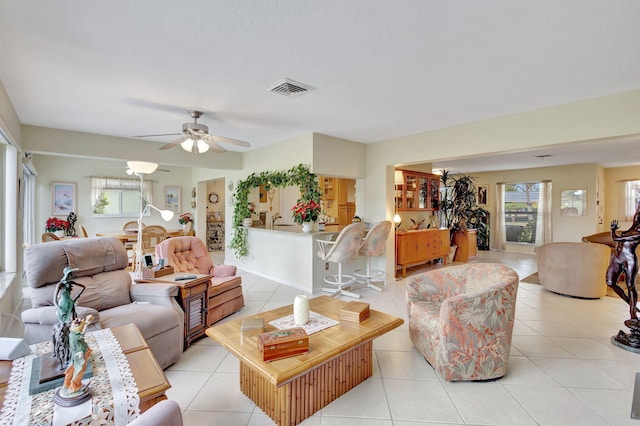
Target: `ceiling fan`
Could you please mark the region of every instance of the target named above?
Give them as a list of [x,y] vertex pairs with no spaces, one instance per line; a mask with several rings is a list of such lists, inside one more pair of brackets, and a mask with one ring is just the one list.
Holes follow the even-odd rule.
[[183,123],[182,128],[182,133],[143,135],[133,136],[138,138],[164,136],[180,135],[181,137],[160,147],[160,150],[170,149],[179,144],[186,151],[194,153],[203,153],[207,151],[211,148],[214,152],[223,153],[228,151],[217,142],[222,142],[248,148],[252,146],[247,142],[226,137],[209,134],[209,127],[196,121],[203,115],[203,111],[192,110],[188,110],[189,115],[195,120],[191,123]]

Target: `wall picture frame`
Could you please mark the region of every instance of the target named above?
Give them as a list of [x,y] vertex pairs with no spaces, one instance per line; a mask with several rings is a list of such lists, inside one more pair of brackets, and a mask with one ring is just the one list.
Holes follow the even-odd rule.
[[67,216],[72,212],[76,212],[76,184],[67,182],[52,182],[52,216]]
[[587,216],[587,189],[570,189],[561,191],[561,216]]
[[487,205],[488,201],[488,185],[477,185],[477,204],[480,205]]
[[181,187],[177,186],[165,186],[164,195],[165,204],[164,208],[171,211],[175,213],[179,213],[181,206]]

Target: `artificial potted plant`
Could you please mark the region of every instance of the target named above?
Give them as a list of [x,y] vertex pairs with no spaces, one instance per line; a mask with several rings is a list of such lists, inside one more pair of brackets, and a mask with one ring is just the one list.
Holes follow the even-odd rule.
[[447,170],[443,170],[441,177],[441,181],[444,187],[440,208],[445,226],[450,229],[451,246],[455,254],[456,240],[464,237],[468,228],[474,229],[478,227],[486,226],[483,219],[486,218],[486,211],[476,205],[476,190],[474,182],[475,178],[461,173],[452,173]]
[[317,221],[322,210],[319,200],[312,197],[308,197],[307,194],[303,194],[297,201],[297,202],[291,209],[294,222],[302,225],[302,230],[306,233],[311,232],[312,222]]

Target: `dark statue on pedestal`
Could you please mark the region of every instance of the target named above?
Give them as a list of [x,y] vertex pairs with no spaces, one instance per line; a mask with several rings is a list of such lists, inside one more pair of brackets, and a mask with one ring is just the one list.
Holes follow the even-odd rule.
[[70,212],[70,213],[67,217],[67,221],[69,222],[69,226],[66,230],[66,235],[74,237],[77,236],[75,228],[75,224],[77,220],[77,216],[74,212]]
[[[635,282],[638,272],[638,259],[636,250],[640,242],[640,203],[634,214],[632,226],[627,230],[617,233],[619,227],[617,219],[611,222],[611,234],[616,246],[606,273],[606,281],[608,286],[629,305],[630,319],[623,322],[630,330],[630,334],[620,330],[618,334],[612,338],[612,344],[631,351],[640,353],[640,320],[638,320],[637,309],[638,296]],[[618,279],[624,274],[627,293],[618,284]]]
[[[58,360],[60,370],[64,370],[70,362],[71,354],[69,347],[69,334],[71,322],[77,318],[75,307],[75,303],[85,289],[85,286],[69,280],[71,273],[77,271],[78,268],[65,267],[63,271],[64,275],[60,282],[56,286],[53,303],[57,310],[58,323],[54,326],[52,339],[53,345],[53,352],[52,356]],[[74,285],[81,287],[80,292],[73,297],[71,293]]]

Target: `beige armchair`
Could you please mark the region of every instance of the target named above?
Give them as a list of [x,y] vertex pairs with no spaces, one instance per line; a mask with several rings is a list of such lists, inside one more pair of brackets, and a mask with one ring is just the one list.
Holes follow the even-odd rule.
[[609,262],[611,250],[609,246],[600,243],[564,242],[547,243],[537,249],[537,257],[538,275],[542,286],[548,290],[565,295],[587,298],[600,298],[606,295],[607,288],[606,281],[606,272]]
[[503,376],[507,370],[509,358],[519,278],[515,271],[505,265],[490,263],[474,263],[437,269],[407,278],[407,305],[409,320],[409,335],[416,348],[446,381],[495,379]]
[[95,237],[55,241],[26,247],[24,253],[26,274],[25,283],[31,287],[31,308],[22,312],[22,319],[25,325],[25,338],[29,344],[51,340],[52,328],[58,321],[53,300],[57,284],[63,276],[63,269],[68,266],[80,269],[71,276],[72,281],[85,286],[85,290],[77,300],[76,309],[79,318],[84,318],[91,313],[95,318],[92,329],[110,328],[130,323],[136,324],[162,368],[172,365],[182,355],[184,327],[184,313],[175,300],[178,290],[176,284],[132,284],[131,276],[126,269],[128,262],[126,251],[120,241],[113,237]]

